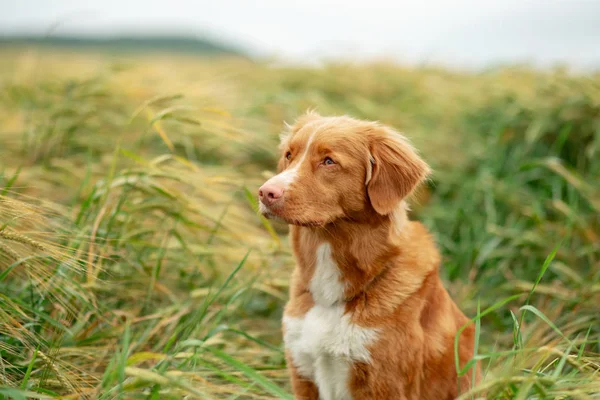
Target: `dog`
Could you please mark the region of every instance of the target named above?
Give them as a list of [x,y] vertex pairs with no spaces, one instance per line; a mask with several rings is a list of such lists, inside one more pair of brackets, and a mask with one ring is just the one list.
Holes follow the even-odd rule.
[[[442,400],[453,399],[473,386],[471,371],[458,377],[455,358],[455,336],[461,327],[466,326],[459,337],[458,358],[461,369],[473,358],[475,329],[444,288],[438,274],[441,257],[431,236],[423,225],[408,218],[406,199],[430,174],[430,169],[403,135],[384,125],[345,116],[323,117],[315,112],[308,112],[296,121],[281,138],[278,173],[259,188],[259,210],[265,217],[288,222],[296,266],[291,278],[289,300],[285,307],[282,326],[286,357],[293,393],[297,399],[341,400],[346,399],[425,399]],[[475,364],[475,382],[480,379],[479,365]]]

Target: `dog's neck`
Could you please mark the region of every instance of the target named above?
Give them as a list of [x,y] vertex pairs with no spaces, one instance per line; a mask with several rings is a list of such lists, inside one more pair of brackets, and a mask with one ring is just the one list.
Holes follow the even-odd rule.
[[[360,221],[354,219],[340,220],[320,228],[292,227],[292,236],[295,250],[298,257],[299,268],[305,272],[307,281],[312,278],[311,259],[305,255],[314,251],[323,243],[328,243],[331,248],[331,256],[341,273],[345,288],[345,297],[347,301],[363,294],[379,281],[391,274],[397,274],[397,271],[390,271],[393,265],[399,265],[398,260],[414,257],[414,246],[411,242],[412,232],[416,224],[409,222],[405,205],[401,204],[395,212],[385,216],[367,213]],[[406,291],[414,291],[414,280],[420,280],[421,271],[407,271],[402,272],[405,281],[411,286]]]

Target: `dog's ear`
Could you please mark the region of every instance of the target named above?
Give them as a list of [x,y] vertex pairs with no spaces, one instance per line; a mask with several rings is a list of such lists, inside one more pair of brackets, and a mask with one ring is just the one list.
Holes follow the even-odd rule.
[[381,126],[377,126],[369,132],[370,152],[370,160],[367,172],[367,192],[372,206],[378,214],[385,215],[391,213],[401,201],[409,195],[430,173],[430,168],[419,156],[414,149],[403,136],[391,129]]

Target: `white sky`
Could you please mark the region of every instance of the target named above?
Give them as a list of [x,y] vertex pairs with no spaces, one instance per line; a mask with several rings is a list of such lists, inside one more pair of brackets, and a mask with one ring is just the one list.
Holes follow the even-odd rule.
[[419,1],[391,0],[202,0],[194,1],[172,0],[0,0],[0,33],[43,33],[58,23],[55,33],[68,34],[177,33],[207,34],[240,44],[255,52],[275,55],[298,61],[312,61],[323,58],[393,58],[406,62],[442,62],[460,66],[480,67],[496,62],[530,62],[540,65],[567,63],[577,67],[600,67],[600,0],[423,0]]

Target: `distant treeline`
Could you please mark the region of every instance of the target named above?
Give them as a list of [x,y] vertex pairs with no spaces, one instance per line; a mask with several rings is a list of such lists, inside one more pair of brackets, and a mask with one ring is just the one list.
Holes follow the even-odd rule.
[[182,36],[145,36],[93,37],[55,36],[0,36],[0,47],[34,46],[43,47],[55,47],[73,49],[91,49],[111,51],[169,51],[215,55],[227,54],[232,55],[245,56],[243,51],[230,46],[206,39]]

